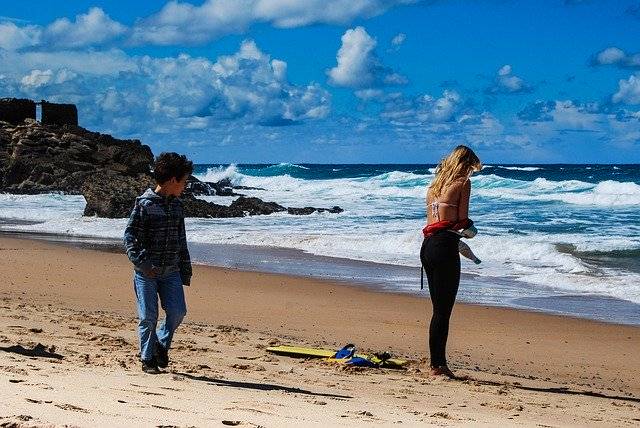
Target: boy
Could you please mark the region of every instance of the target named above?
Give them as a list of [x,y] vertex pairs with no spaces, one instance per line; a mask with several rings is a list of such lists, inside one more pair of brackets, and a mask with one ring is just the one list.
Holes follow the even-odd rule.
[[[157,184],[155,190],[147,189],[142,196],[137,198],[124,233],[124,242],[127,256],[134,265],[134,288],[136,296],[139,318],[140,357],[143,371],[150,374],[161,373],[158,367],[165,368],[169,363],[168,354],[174,332],[186,314],[186,306],[183,285],[190,286],[192,271],[189,252],[187,246],[182,202],[178,198],[184,190],[187,180],[193,170],[193,164],[185,156],[174,153],[162,153],[156,158],[154,166],[154,177]],[[158,295],[167,317],[156,331],[158,317]]]

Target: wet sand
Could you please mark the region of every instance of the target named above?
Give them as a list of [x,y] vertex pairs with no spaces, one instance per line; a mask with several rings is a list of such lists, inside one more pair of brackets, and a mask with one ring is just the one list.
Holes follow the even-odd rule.
[[[377,425],[461,424],[547,426],[633,426],[640,423],[640,328],[501,308],[458,304],[453,313],[449,345],[450,367],[467,380],[447,380],[427,375],[427,330],[430,307],[428,299],[404,294],[383,293],[347,284],[299,277],[195,266],[192,286],[187,291],[188,316],[175,336],[172,363],[165,374],[154,376],[142,374],[137,359],[136,321],[131,266],[124,255],[20,239],[0,238],[1,269],[0,296],[0,422],[11,421],[26,427],[53,424],[115,426],[224,426],[222,420],[246,426],[360,426],[366,422]],[[269,344],[298,344],[335,349],[352,341],[364,352],[389,350],[396,356],[411,360],[408,370],[348,369],[321,361],[274,356],[263,351]]]

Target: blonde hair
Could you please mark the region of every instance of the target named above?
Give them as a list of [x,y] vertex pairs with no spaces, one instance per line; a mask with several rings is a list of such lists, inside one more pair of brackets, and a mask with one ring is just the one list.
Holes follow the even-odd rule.
[[446,157],[442,159],[440,163],[436,168],[435,172],[436,176],[429,188],[433,197],[439,197],[445,188],[457,179],[468,176],[473,171],[479,171],[482,165],[476,154],[469,148],[463,145],[459,145]]

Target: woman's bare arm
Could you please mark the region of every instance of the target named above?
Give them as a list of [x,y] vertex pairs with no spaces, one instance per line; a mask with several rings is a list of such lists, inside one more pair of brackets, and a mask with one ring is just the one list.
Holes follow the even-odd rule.
[[460,193],[460,197],[458,205],[458,220],[463,220],[468,218],[469,212],[469,204],[471,188],[471,183],[468,178],[462,185]]

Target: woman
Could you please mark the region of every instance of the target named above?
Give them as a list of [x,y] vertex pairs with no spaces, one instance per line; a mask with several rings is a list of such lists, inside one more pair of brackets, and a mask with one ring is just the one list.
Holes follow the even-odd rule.
[[431,374],[436,375],[444,375],[452,378],[456,377],[447,366],[445,351],[449,326],[449,321],[458,289],[460,276],[460,261],[458,247],[460,236],[458,230],[472,228],[472,221],[468,219],[468,214],[471,185],[469,178],[472,172],[481,170],[481,161],[469,147],[459,145],[436,167],[436,176],[427,192],[427,226],[423,231],[425,238],[423,242],[420,255],[422,264],[426,273],[433,309],[429,332],[429,344],[431,359]]

